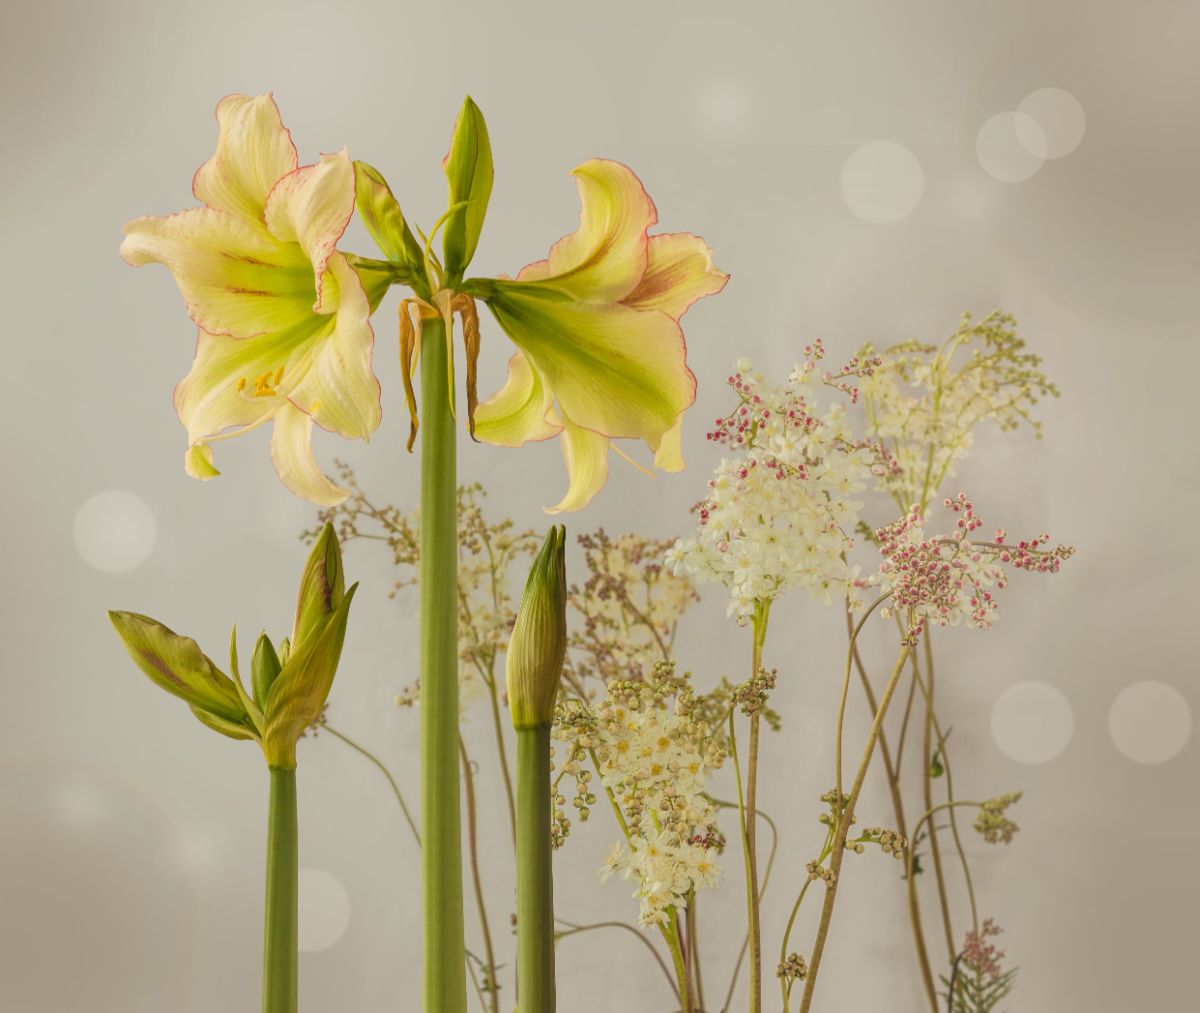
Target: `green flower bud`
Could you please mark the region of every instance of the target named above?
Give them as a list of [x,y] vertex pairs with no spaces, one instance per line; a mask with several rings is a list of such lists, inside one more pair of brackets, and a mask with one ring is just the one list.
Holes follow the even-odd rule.
[[384,177],[370,165],[361,161],[355,161],[356,208],[362,221],[380,249],[392,264],[402,265],[410,271],[419,275],[423,271],[424,250],[408,225],[398,203]]
[[233,681],[216,667],[193,639],[178,635],[161,623],[145,615],[121,611],[109,611],[109,617],[128,652],[138,666],[156,685],[187,702],[200,719],[207,724],[206,716],[210,716],[216,721],[237,726],[249,725],[249,719]]
[[258,639],[252,658],[252,688],[253,698],[260,708],[264,706],[271,686],[283,665],[268,635],[264,631]]
[[449,151],[443,164],[449,185],[448,206],[466,205],[446,222],[443,233],[443,250],[448,283],[453,284],[460,280],[474,255],[482,229],[493,185],[494,171],[490,142],[484,117],[471,98],[466,97],[456,122]]
[[556,524],[550,529],[529,573],[507,652],[506,665],[506,681],[513,726],[518,729],[548,726],[552,720],[566,649],[566,620],[565,527]]
[[332,524],[326,523],[313,548],[301,578],[295,622],[291,642],[293,649],[298,649],[308,637],[320,631],[331,614],[336,611],[345,594],[344,579],[340,549]]

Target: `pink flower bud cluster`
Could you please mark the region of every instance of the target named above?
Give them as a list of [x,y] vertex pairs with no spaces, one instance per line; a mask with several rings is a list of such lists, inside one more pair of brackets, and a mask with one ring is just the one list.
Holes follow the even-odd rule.
[[891,595],[890,603],[880,612],[886,619],[897,613],[907,616],[908,626],[904,642],[914,644],[929,622],[945,627],[965,620],[967,625],[984,630],[991,627],[998,605],[991,588],[1004,589],[1009,581],[1006,567],[1040,573],[1055,573],[1074,550],[1063,545],[1050,549],[1048,534],[1009,545],[1004,531],[997,528],[992,542],[974,542],[970,536],[983,525],[970,500],[961,492],[956,498],[944,500],[944,506],[956,516],[954,532],[947,536],[925,537],[925,519],[916,505],[905,517],[876,531],[882,560],[877,573],[859,585],[879,588]]

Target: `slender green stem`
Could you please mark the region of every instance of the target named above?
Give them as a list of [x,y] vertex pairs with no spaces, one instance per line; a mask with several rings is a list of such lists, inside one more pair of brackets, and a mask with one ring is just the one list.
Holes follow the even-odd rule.
[[[780,950],[780,963],[781,967],[786,961],[790,936],[803,901],[813,881],[811,876],[806,878],[792,909],[783,934]],[[780,979],[784,1013],[790,1009],[790,999],[793,983],[785,979]],[[825,841],[816,861],[817,865],[821,865],[828,856],[832,842],[833,830],[832,825],[827,833]]]
[[270,772],[266,875],[263,975],[263,1013],[296,1013],[298,1001],[298,837],[295,769],[271,768]]
[[664,936],[667,942],[671,954],[680,993],[681,1013],[693,1013],[694,1008],[689,987],[687,966],[683,948],[681,944],[676,912],[672,911],[664,930]]
[[[760,731],[760,709],[756,708],[750,716],[745,797],[740,813],[743,823],[743,839],[747,888],[747,914],[750,963],[750,986],[749,1013],[760,1013],[762,1005],[761,989],[762,979],[761,913],[757,858],[757,829],[756,825],[757,777]],[[771,602],[767,600],[756,603],[753,619],[753,631],[751,679],[756,678],[762,667],[762,659]],[[741,800],[741,787],[739,783],[739,800]]]
[[409,809],[402,795],[395,779],[389,770],[377,756],[347,736],[321,720],[320,725],[322,729],[352,748],[371,762],[381,771],[387,780],[399,804],[416,843],[420,847],[421,842],[420,835]]
[[[484,945],[485,957],[484,965],[487,972],[486,990],[491,998],[483,1007],[494,1013],[499,1013],[499,995],[497,969],[478,858],[478,840],[474,781],[470,758],[461,734],[459,740],[465,792],[468,848],[473,887]],[[483,1003],[482,989],[479,996]]]
[[555,1004],[554,931],[551,826],[550,726],[544,725],[517,729],[517,835],[516,864],[518,1013],[554,1013]]
[[827,887],[819,926],[810,961],[799,1013],[806,1013],[810,1010],[837,893],[846,840],[855,810],[887,711],[897,686],[910,650],[909,646],[903,646],[881,697],[849,796],[847,804],[837,825],[832,846],[830,869],[833,875],[832,881]]
[[704,1011],[705,1005],[698,934],[698,918],[696,897],[694,890],[689,900],[686,914],[687,930],[687,936],[689,947],[689,968],[691,973],[692,987],[698,1009]]
[[439,319],[423,319],[421,326],[421,495],[419,608],[421,625],[420,691],[422,800],[424,912],[424,1009],[429,1013],[466,1013],[466,993],[458,736],[459,720],[457,613],[456,433],[447,378],[450,352],[443,322]]

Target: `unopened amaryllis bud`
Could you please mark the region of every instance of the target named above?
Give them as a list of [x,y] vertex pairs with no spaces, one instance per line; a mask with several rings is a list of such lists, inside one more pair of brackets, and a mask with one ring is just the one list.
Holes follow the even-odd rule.
[[330,615],[338,608],[345,593],[344,577],[339,544],[332,525],[327,523],[321,532],[310,555],[301,578],[295,621],[291,641],[293,648],[299,649],[308,637],[319,631]]
[[551,527],[530,570],[507,652],[506,681],[513,726],[517,729],[549,726],[553,720],[555,703],[561,678],[567,640],[566,621],[565,528],[560,524]]
[[283,665],[268,635],[264,632],[259,636],[252,658],[252,691],[254,699],[260,708],[265,704],[271,685],[282,669]]
[[466,97],[455,125],[450,148],[443,165],[449,184],[448,207],[462,206],[447,220],[443,230],[443,249],[448,284],[455,284],[460,280],[475,253],[491,194],[494,175],[493,160],[487,128],[482,113],[471,98]]

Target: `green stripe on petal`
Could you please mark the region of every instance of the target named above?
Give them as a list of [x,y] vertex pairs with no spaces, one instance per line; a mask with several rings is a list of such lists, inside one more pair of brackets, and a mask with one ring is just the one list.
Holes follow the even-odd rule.
[[594,305],[557,297],[533,284],[497,280],[488,307],[511,339],[527,356],[568,417],[578,425],[610,437],[641,438],[654,448],[694,399],[695,379],[685,362],[685,349],[679,325],[664,313],[640,311],[620,304]]

